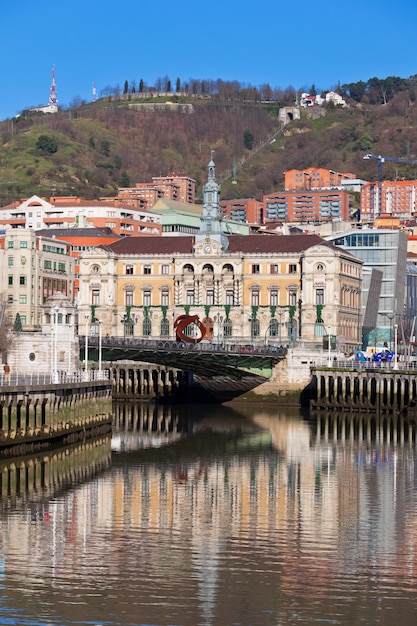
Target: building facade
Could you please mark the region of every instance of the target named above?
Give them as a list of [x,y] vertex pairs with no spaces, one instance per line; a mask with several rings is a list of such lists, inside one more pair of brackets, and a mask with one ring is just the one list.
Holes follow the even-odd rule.
[[0,263],[3,268],[0,279],[0,288],[3,295],[3,300],[6,304],[5,313],[5,320],[24,331],[36,331],[41,329],[42,323],[43,307],[50,297],[58,292],[72,302],[74,298],[75,261],[72,256],[71,245],[67,242],[57,240],[51,237],[38,236],[32,229],[16,229],[8,227],[0,237]]
[[416,216],[416,211],[417,185],[417,180],[411,180],[391,181],[385,180],[380,183],[376,182],[370,182],[363,185],[361,191],[360,208],[361,220],[367,222],[373,222],[376,216],[380,214],[400,218],[404,220],[408,220]]
[[350,217],[350,195],[345,191],[334,189],[322,190],[312,189],[301,191],[281,191],[263,196],[264,223],[280,221],[282,222],[301,223],[305,224],[312,223],[318,223],[328,221],[348,221]]
[[[351,230],[329,237],[327,240],[341,247],[363,260],[364,274],[376,269],[381,275],[379,293],[373,292],[372,298],[378,302],[376,322],[373,329],[366,329],[364,344],[382,347],[385,342],[393,344],[393,337],[394,325],[401,320],[406,304],[405,299],[407,251],[407,234],[399,230],[368,228]],[[364,288],[363,299],[363,319],[368,302],[368,294]],[[373,283],[369,282],[370,288]]]
[[204,189],[204,205],[200,231],[195,237],[125,238],[111,244],[86,251],[80,257],[79,315],[91,320],[93,333],[98,333],[98,320],[102,320],[102,332],[111,336],[134,336],[158,339],[174,338],[174,322],[179,315],[187,314],[198,315],[209,331],[205,341],[263,344],[272,340],[285,345],[295,341],[304,342],[306,346],[321,346],[325,335],[337,336],[339,348],[348,352],[358,346],[360,334],[358,320],[360,306],[362,261],[340,248],[327,243],[317,235],[224,235],[219,196],[220,188],[215,179],[214,163],[210,161],[208,181]]
[[158,199],[173,200],[180,202],[193,204],[195,201],[196,181],[190,177],[173,174],[166,176],[152,177],[152,183],[143,182],[135,184],[135,187],[129,188],[120,188],[118,191],[118,199],[131,206],[143,209],[149,209],[156,203]]
[[15,202],[10,205],[0,208],[0,227],[9,225],[16,229],[21,228],[29,228],[34,230],[92,226],[99,228],[109,228],[117,234],[122,236],[159,235],[161,231],[158,215],[145,211],[141,211],[126,205],[122,205],[120,201],[113,201],[105,199],[96,201],[89,201],[76,197],[51,197],[49,202],[35,195],[28,199]]
[[301,170],[293,169],[285,172],[285,191],[291,191],[304,190],[341,187],[343,181],[355,179],[357,175],[346,172],[338,172],[323,168],[311,168]]
[[264,223],[263,207],[263,203],[253,198],[247,198],[243,199],[220,200],[220,209],[222,216],[235,221],[259,225]]

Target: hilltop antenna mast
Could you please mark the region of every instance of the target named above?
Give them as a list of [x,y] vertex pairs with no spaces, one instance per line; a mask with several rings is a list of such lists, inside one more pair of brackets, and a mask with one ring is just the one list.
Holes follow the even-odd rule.
[[57,93],[55,81],[55,66],[53,66],[52,69],[52,80],[50,89],[49,104],[53,106],[57,107],[58,102],[57,97]]
[[92,102],[95,102],[96,100],[96,84],[97,83],[93,82],[92,87]]

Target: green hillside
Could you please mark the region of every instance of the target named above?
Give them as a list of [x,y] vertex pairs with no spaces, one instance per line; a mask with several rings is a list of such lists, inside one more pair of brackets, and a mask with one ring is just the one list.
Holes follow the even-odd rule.
[[[35,194],[48,198],[54,195],[78,195],[88,199],[116,195],[118,187],[133,186],[137,182],[150,181],[152,177],[174,173],[187,175],[197,180],[199,196],[206,178],[207,166],[213,149],[218,179],[222,179],[222,198],[253,197],[261,199],[263,194],[283,188],[284,171],[293,168],[322,167],[355,173],[360,178],[375,180],[377,175],[377,161],[362,159],[366,152],[398,157],[417,158],[417,105],[403,93],[399,93],[386,104],[353,104],[345,109],[328,106],[324,117],[313,120],[308,117],[310,111],[303,109],[301,119],[290,124],[271,141],[279,130],[278,115],[279,105],[275,103],[215,102],[210,99],[181,98],[180,102],[192,104],[192,113],[167,107],[163,110],[129,110],[129,101],[111,101],[107,99],[50,115],[27,113],[17,118],[0,122],[0,206]],[[383,169],[384,178],[417,178],[417,166],[385,162]],[[236,185],[229,176],[235,162],[237,171]],[[257,151],[261,145],[266,145],[241,168],[240,164]]]

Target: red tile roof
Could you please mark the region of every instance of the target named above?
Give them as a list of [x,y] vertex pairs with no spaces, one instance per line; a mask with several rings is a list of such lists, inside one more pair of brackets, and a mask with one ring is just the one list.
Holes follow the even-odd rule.
[[[280,235],[255,235],[233,235],[228,237],[229,245],[228,251],[232,253],[240,252],[249,254],[256,253],[263,254],[274,253],[300,253],[315,245],[325,245],[332,248],[337,247],[314,234]],[[117,254],[192,254],[195,238],[191,236],[151,237],[144,236],[140,237],[126,237],[106,246],[100,246]]]

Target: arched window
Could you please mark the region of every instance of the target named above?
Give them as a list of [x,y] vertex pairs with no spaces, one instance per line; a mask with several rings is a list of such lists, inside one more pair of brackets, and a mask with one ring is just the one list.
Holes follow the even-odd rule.
[[149,317],[145,317],[143,321],[143,336],[150,336],[151,334],[152,327],[151,326],[151,321]]
[[261,336],[260,335],[260,324],[259,320],[255,318],[256,319],[251,319],[251,336],[252,338]]
[[170,324],[168,319],[167,318],[163,318],[161,321],[160,330],[160,335],[161,337],[165,337],[169,336],[170,332]]
[[274,337],[278,336],[279,330],[278,321],[274,318],[273,317],[270,321],[268,331],[269,329],[269,335],[270,337]]
[[134,322],[133,320],[129,318],[124,320],[124,324],[125,336],[128,337],[132,337],[134,334]]

